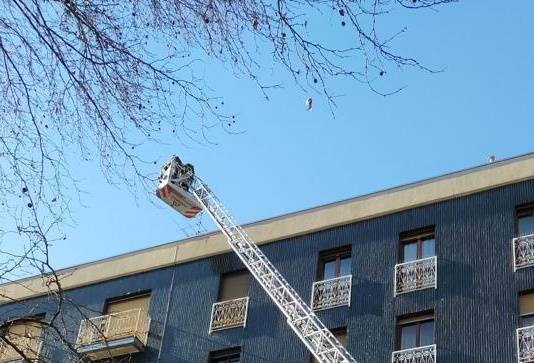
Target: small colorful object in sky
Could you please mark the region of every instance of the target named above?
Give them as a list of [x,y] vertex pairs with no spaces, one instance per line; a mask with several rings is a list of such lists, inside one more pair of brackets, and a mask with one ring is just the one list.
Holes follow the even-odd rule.
[[308,111],[310,111],[312,109],[313,105],[313,101],[311,97],[309,99],[308,97],[305,103],[306,109]]

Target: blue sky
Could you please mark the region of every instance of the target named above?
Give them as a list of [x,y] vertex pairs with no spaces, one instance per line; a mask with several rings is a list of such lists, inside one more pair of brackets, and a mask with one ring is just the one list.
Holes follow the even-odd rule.
[[[389,72],[385,81],[392,85],[406,85],[401,93],[385,98],[370,92],[366,86],[346,80],[333,82],[334,93],[341,94],[334,118],[324,100],[316,93],[306,93],[293,85],[290,78],[275,71],[272,78],[284,83],[284,88],[270,92],[270,100],[266,101],[249,80],[238,79],[218,64],[204,64],[207,82],[220,94],[225,95],[225,107],[239,115],[239,127],[246,132],[237,136],[214,131],[212,138],[218,145],[178,144],[162,145],[159,154],[176,154],[195,165],[198,174],[207,182],[239,222],[245,223],[344,199],[484,163],[492,153],[499,159],[534,151],[534,50],[532,46],[534,2],[527,0],[506,3],[493,1],[464,1],[442,8],[438,12],[424,11],[401,18],[392,16],[393,25],[406,23],[409,31],[396,43],[403,54],[416,57],[427,65],[445,69],[443,73],[433,74],[409,70]],[[77,224],[67,228],[68,239],[54,244],[52,255],[55,267],[69,266],[164,243],[182,238],[181,227],[195,227],[195,221],[188,221],[152,197],[142,196],[134,198],[130,192],[106,184],[95,166],[77,171],[83,181],[83,207],[75,203],[72,214]],[[334,26],[325,30],[325,36],[344,38],[344,28]],[[304,111],[304,101],[310,94],[316,100],[312,112]],[[205,228],[212,229],[205,216]]]

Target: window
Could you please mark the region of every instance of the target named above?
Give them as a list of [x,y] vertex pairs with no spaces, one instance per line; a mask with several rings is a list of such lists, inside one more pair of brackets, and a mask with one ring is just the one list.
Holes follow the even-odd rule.
[[40,352],[41,343],[42,325],[39,323],[40,317],[30,317],[21,319],[6,323],[6,330],[3,337],[18,348],[17,352],[13,347],[7,345],[3,347],[0,346],[0,361],[19,361],[21,356],[18,351],[21,352],[28,358],[37,360]]
[[240,348],[233,348],[227,350],[214,352],[210,353],[208,363],[235,363],[240,361]]
[[241,271],[227,273],[222,275],[221,277],[219,289],[219,296],[218,301],[226,301],[240,298],[248,296],[248,292],[250,283],[250,273],[246,270],[239,270]]
[[[339,328],[332,330],[333,335],[334,335],[343,346],[346,347],[347,333],[347,331],[345,327],[341,328]],[[312,356],[310,360],[310,363],[319,363],[319,361]]]
[[402,350],[426,346],[434,344],[434,318],[433,314],[426,314],[417,316],[400,319],[397,324],[397,350]]
[[150,317],[148,313],[150,295],[146,292],[141,294],[137,294],[133,296],[123,296],[107,300],[103,310],[103,315],[87,319],[81,321],[76,342],[76,348],[78,353],[87,355],[90,361],[101,360],[124,355],[137,353],[144,349],[147,343],[150,327]]
[[523,237],[529,235],[534,234],[534,207],[530,206],[531,207],[524,207],[517,210],[517,215],[516,233],[517,237]]
[[245,270],[223,274],[220,279],[218,302],[214,303],[212,307],[211,319],[210,323],[209,334],[219,330],[241,327],[245,327],[248,308],[248,293],[250,282],[250,274]]
[[318,275],[318,281],[331,279],[352,274],[351,273],[351,246],[347,246],[342,248],[323,252],[320,255],[320,259]]
[[534,291],[529,293],[524,293],[519,296],[519,316],[520,314],[519,323],[519,327],[523,327],[534,326]]
[[8,325],[6,336],[7,338],[12,337],[16,339],[15,337],[38,338],[41,334],[42,327],[39,323],[38,318],[26,318],[24,319],[16,320],[5,325]]
[[435,240],[433,228],[426,229],[413,232],[402,233],[400,237],[400,263],[403,263],[426,258],[435,256]]
[[127,311],[140,309],[147,314],[149,305],[150,295],[145,293],[145,294],[138,295],[131,297],[125,297],[110,299],[106,302],[106,305],[104,311],[104,315],[108,315],[114,313],[125,312]]

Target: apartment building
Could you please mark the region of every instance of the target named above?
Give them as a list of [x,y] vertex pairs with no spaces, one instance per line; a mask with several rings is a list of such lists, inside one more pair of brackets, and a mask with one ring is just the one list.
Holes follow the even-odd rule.
[[[534,153],[362,196],[246,225],[245,229],[288,281],[360,363],[381,363],[534,362]],[[50,321],[57,308],[57,299],[49,294],[41,276],[1,285],[0,320],[9,327],[3,334],[16,343],[19,351],[4,343],[0,343],[0,362],[19,360],[21,351],[51,362],[72,362],[73,350],[91,361],[164,362],[314,362],[313,358],[291,330],[273,303],[229,248],[220,233],[212,233],[78,266],[59,271],[66,301],[62,307],[61,328],[70,347],[58,343],[54,332],[42,322]]]

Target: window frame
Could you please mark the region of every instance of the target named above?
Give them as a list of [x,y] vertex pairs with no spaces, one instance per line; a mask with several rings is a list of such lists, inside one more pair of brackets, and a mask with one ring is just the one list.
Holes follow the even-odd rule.
[[228,299],[222,300],[223,284],[223,279],[228,276],[237,275],[242,274],[247,276],[248,277],[248,281],[247,290],[245,295],[241,297],[233,298],[236,299],[244,298],[248,296],[249,296],[250,290],[250,285],[252,281],[252,276],[250,272],[246,269],[240,269],[238,270],[231,271],[225,272],[220,274],[219,280],[219,284],[217,294],[217,302],[222,302],[231,300],[233,299]]
[[230,359],[238,357],[240,362],[241,358],[241,347],[236,347],[232,348],[210,352],[208,358],[208,363],[219,363],[223,362],[224,363],[223,359]]
[[[434,323],[433,336],[433,340],[435,345],[435,323],[436,319],[433,311],[428,311],[416,315],[404,316],[397,319],[395,333],[396,331],[396,338],[395,343],[396,351],[405,350],[401,348],[402,328],[405,327],[415,325],[417,326],[416,337],[416,346],[412,348],[404,348],[407,349],[414,349],[422,346],[421,343],[421,324],[431,321]],[[409,322],[403,323],[402,320],[410,320]]]
[[434,239],[434,251],[436,256],[436,245],[435,226],[430,226],[407,232],[402,232],[399,237],[398,257],[398,263],[405,263],[404,247],[405,246],[411,244],[416,244],[416,260],[422,259],[422,242],[430,239]]
[[518,323],[518,327],[522,328],[523,327],[527,327],[534,326],[534,324],[526,325],[523,326],[523,321],[527,319],[532,318],[534,317],[534,313],[530,313],[530,314],[523,315],[519,315],[518,319],[519,325]]
[[520,237],[519,230],[519,220],[521,217],[528,216],[532,216],[534,219],[534,202],[526,204],[524,204],[516,207],[515,212],[515,219],[514,234],[516,238]]
[[6,320],[3,325],[6,328],[4,333],[9,334],[9,331],[12,326],[22,325],[24,326],[34,324],[39,325],[40,335],[41,337],[44,332],[44,326],[40,323],[45,319],[46,313],[42,313],[40,314],[36,314],[28,316],[20,317]]
[[[102,315],[108,315],[108,310],[109,306],[115,303],[146,297],[148,297],[147,311],[150,305],[151,291],[152,290],[144,290],[139,292],[108,298],[107,298],[103,304]],[[146,313],[148,314],[148,310]]]
[[[339,327],[331,330],[331,333],[338,339],[340,335],[345,335],[345,339],[349,338],[348,337],[347,331],[347,327],[345,326],[341,327]],[[346,345],[345,343],[344,347]]]
[[[31,351],[30,355],[35,355],[35,358],[39,358],[41,355],[41,346],[38,345],[44,341],[45,327],[42,323],[46,316],[46,313],[40,313],[27,316],[9,319],[4,323],[5,331],[3,332],[2,339],[9,339],[12,343],[16,343],[9,338],[9,334],[14,334],[10,330],[14,327],[18,326],[29,327],[33,324],[33,328],[37,331],[37,336],[27,336],[28,339],[37,341],[38,347],[36,351]],[[20,349],[23,347],[16,347]]]
[[[518,323],[517,327],[522,327],[522,323],[523,319],[531,318],[534,317],[534,311],[524,314],[521,313],[521,300],[522,296],[530,295],[534,295],[534,290],[526,290],[524,291],[520,291],[518,295],[517,303]],[[523,327],[533,326],[534,325],[527,325]]]
[[326,263],[333,261],[335,261],[335,270],[333,278],[338,278],[343,276],[340,275],[341,269],[341,260],[348,257],[350,260],[352,269],[352,245],[347,245],[341,247],[325,251],[319,252],[319,260],[316,281],[321,281],[325,280],[324,276]]

